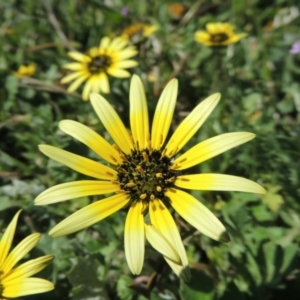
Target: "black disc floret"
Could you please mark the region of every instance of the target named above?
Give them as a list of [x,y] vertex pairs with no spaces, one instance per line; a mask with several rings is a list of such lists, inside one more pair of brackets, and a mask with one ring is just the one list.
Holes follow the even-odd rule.
[[173,159],[162,155],[162,152],[158,150],[153,150],[150,152],[148,148],[143,150],[132,150],[131,154],[129,155],[124,154],[123,163],[118,168],[118,179],[121,190],[129,194],[130,194],[132,201],[142,200],[148,202],[156,198],[163,199],[165,190],[174,186],[174,182],[177,176],[178,172],[171,169]]
[[98,56],[93,58],[91,62],[89,63],[88,68],[91,73],[99,73],[105,71],[111,64],[111,57],[108,56],[103,54],[104,55],[98,55]]
[[212,34],[210,40],[212,41],[210,42],[220,43],[225,41],[228,40],[228,35],[225,33],[220,33],[216,34]]

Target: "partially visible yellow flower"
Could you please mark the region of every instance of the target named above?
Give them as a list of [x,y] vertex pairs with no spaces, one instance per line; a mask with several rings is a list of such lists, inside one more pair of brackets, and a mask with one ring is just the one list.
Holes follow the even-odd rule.
[[[201,174],[184,174],[185,171],[226,151],[253,139],[256,135],[246,132],[238,132],[221,134],[198,143],[183,154],[178,153],[194,135],[211,113],[219,101],[221,94],[214,94],[203,101],[186,117],[167,141],[167,137],[173,118],[178,89],[177,79],[173,79],[167,84],[158,101],[151,129],[149,125],[149,117],[144,87],[139,77],[134,75],[131,81],[129,98],[130,102],[130,134],[113,107],[102,96],[92,93],[91,104],[114,141],[113,145],[88,127],[80,123],[69,120],[60,121],[60,129],[86,145],[94,152],[108,162],[109,166],[49,145],[39,145],[40,150],[50,158],[94,179],[69,182],[54,186],[41,193],[35,200],[35,205],[46,205],[84,196],[114,193],[114,195],[98,200],[75,212],[55,226],[49,234],[55,237],[66,235],[87,228],[121,209],[126,207],[128,211],[125,223],[125,253],[128,264],[133,274],[139,274],[142,270],[144,258],[144,243],[146,238],[155,249],[160,252],[177,275],[188,278],[188,260],[178,229],[169,209],[174,210],[199,231],[213,239],[226,242],[229,238],[225,228],[211,211],[184,189],[204,190],[237,191],[256,193],[265,193],[264,189],[256,183],[247,179],[229,175],[205,173]],[[147,214],[151,224],[145,224]]]
[[36,65],[33,63],[32,63],[28,65],[21,65],[18,69],[17,71],[13,72],[14,75],[19,78],[26,77],[30,77],[34,75],[36,71]]
[[139,53],[134,46],[127,46],[128,42],[121,37],[117,37],[112,39],[105,37],[101,39],[99,47],[94,47],[90,49],[84,54],[74,51],[67,53],[71,58],[77,61],[65,65],[64,68],[73,71],[72,73],[62,78],[60,83],[65,84],[74,81],[68,88],[68,92],[74,92],[86,80],[82,94],[83,100],[88,100],[90,93],[94,92],[97,93],[110,93],[110,88],[108,79],[108,75],[119,78],[125,78],[130,76],[130,72],[124,70],[138,65],[136,61],[128,59]]
[[224,46],[238,42],[241,39],[247,35],[246,33],[242,33],[238,34],[234,32],[234,28],[231,24],[218,22],[219,23],[208,23],[206,26],[206,31],[197,31],[195,34],[195,40],[199,43],[201,43],[208,46]]
[[135,37],[139,38],[140,39],[143,37],[148,37],[158,30],[158,27],[155,25],[151,25],[144,23],[136,23],[124,29],[122,33],[122,37],[126,39],[131,39]]
[[171,3],[167,5],[167,8],[169,13],[172,18],[177,20],[179,19],[186,13],[187,9],[187,8],[184,4],[180,3]]
[[28,295],[46,292],[54,289],[54,286],[51,282],[44,279],[32,277],[31,276],[39,272],[43,269],[53,260],[53,256],[49,255],[42,256],[28,261],[16,267],[14,266],[33,249],[40,239],[41,234],[37,233],[33,233],[20,242],[12,251],[10,251],[16,228],[18,218],[21,210],[16,213],[16,214],[4,233],[0,242],[0,298],[15,298]]

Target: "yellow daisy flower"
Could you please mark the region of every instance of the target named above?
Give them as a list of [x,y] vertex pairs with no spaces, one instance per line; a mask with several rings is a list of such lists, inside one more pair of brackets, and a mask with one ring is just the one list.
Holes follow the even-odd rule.
[[21,65],[18,69],[17,71],[13,72],[14,75],[19,78],[26,77],[30,77],[34,75],[36,71],[36,65],[33,63],[32,63],[28,65]]
[[218,22],[219,23],[208,23],[206,26],[206,31],[197,31],[195,34],[195,40],[199,43],[201,43],[208,46],[224,46],[238,42],[241,39],[248,35],[245,33],[236,34],[234,31],[234,27],[231,24]]
[[122,37],[126,39],[130,39],[136,36],[140,38],[143,37],[148,37],[158,30],[158,27],[155,25],[151,25],[144,23],[136,23],[124,29],[122,33]]
[[[183,154],[177,155],[201,126],[217,104],[221,94],[214,94],[199,104],[182,122],[175,131],[168,142],[165,141],[172,122],[177,96],[178,84],[176,79],[170,80],[159,98],[150,132],[147,104],[143,85],[139,77],[134,75],[130,87],[130,116],[131,134],[126,128],[113,107],[99,94],[91,94],[91,104],[114,141],[114,145],[110,144],[90,128],[77,122],[69,120],[60,121],[60,129],[86,145],[111,165],[111,167],[49,145],[40,145],[40,150],[49,157],[81,173],[96,179],[64,183],[50,188],[40,194],[35,201],[35,205],[46,205],[78,197],[115,193],[115,195],[97,201],[77,211],[58,224],[50,231],[50,235],[55,237],[70,234],[94,224],[124,207],[129,207],[125,223],[125,253],[128,264],[133,274],[139,274],[143,266],[145,237],[155,249],[162,253],[176,274],[188,278],[188,260],[177,227],[168,209],[170,206],[189,223],[204,234],[216,240],[225,241],[229,240],[225,227],[204,205],[183,189],[234,191],[265,193],[264,189],[256,183],[236,176],[217,174],[203,174],[185,175],[183,171],[254,138],[254,134],[246,132],[239,132],[222,134],[199,143]],[[145,225],[145,217],[148,213],[151,225]]]
[[16,213],[16,214],[4,233],[0,242],[0,298],[14,298],[34,294],[46,292],[54,289],[54,286],[51,282],[44,279],[32,277],[31,276],[39,272],[43,269],[53,260],[53,256],[49,255],[42,256],[38,258],[30,260],[16,267],[14,266],[34,248],[40,239],[41,234],[37,233],[33,233],[22,241],[9,253],[15,232],[18,218],[21,212],[21,210]]
[[133,67],[139,64],[135,61],[129,59],[138,53],[134,46],[127,46],[129,42],[120,37],[112,39],[108,37],[101,38],[100,47],[93,47],[84,54],[74,51],[67,53],[71,58],[77,61],[72,63],[66,64],[63,68],[73,71],[72,73],[62,78],[60,83],[65,84],[74,81],[68,88],[68,92],[73,92],[86,80],[87,80],[84,86],[82,96],[84,100],[88,100],[90,92],[101,93],[109,93],[110,89],[108,78],[108,75],[119,78],[125,78],[130,76],[130,73],[124,69]]

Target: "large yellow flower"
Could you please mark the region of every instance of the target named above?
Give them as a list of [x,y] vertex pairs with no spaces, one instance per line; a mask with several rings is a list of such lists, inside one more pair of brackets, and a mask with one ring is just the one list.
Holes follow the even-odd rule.
[[[177,227],[168,209],[170,206],[188,222],[204,234],[216,240],[228,241],[225,227],[221,223],[205,206],[183,189],[235,191],[265,193],[264,189],[256,183],[236,176],[217,174],[203,174],[185,175],[183,171],[254,138],[254,133],[240,132],[222,134],[199,143],[183,154],[177,155],[180,151],[201,126],[217,104],[221,94],[214,94],[199,104],[183,121],[175,131],[167,143],[166,140],[173,116],[177,96],[178,84],[176,79],[171,80],[162,93],[157,105],[151,131],[149,127],[147,104],[144,90],[141,80],[135,75],[131,79],[130,94],[130,117],[131,133],[128,132],[120,118],[111,105],[101,95],[91,94],[91,102],[97,114],[114,141],[114,145],[110,144],[90,128],[75,121],[67,120],[59,122],[60,129],[86,145],[112,166],[108,166],[49,145],[40,145],[40,150],[49,157],[81,173],[96,179],[64,183],[50,188],[39,195],[35,201],[36,205],[45,205],[83,196],[115,193],[115,195],[97,201],[77,211],[55,226],[50,232],[51,236],[62,236],[85,228],[127,206],[128,212],[125,224],[125,254],[131,271],[135,274],[139,274],[143,266],[144,254],[144,237],[146,237],[152,246],[163,254],[168,263],[178,275],[188,276],[188,260]],[[150,216],[150,225],[145,224],[145,215]]]
[[234,32],[234,28],[231,24],[218,22],[219,23],[208,23],[206,26],[206,31],[197,31],[195,34],[195,40],[199,43],[201,43],[208,46],[225,46],[237,42],[248,34],[244,33],[237,34]]
[[36,65],[33,63],[32,63],[28,65],[21,65],[18,69],[17,71],[13,72],[14,75],[19,78],[26,77],[30,77],[34,75],[36,71]]
[[105,37],[101,39],[99,47],[93,47],[84,54],[77,52],[69,52],[68,55],[78,62],[69,63],[63,67],[74,72],[60,79],[62,84],[73,82],[68,88],[68,92],[73,92],[86,80],[82,94],[83,100],[88,100],[90,92],[101,93],[109,93],[110,89],[108,78],[108,75],[119,78],[125,78],[130,76],[130,73],[124,69],[133,67],[139,64],[135,61],[129,59],[138,53],[134,46],[127,46],[129,42],[120,37],[112,39]]
[[14,298],[32,294],[42,293],[54,289],[54,285],[49,281],[39,278],[30,277],[43,269],[53,260],[53,256],[47,255],[34,259],[28,261],[16,267],[15,266],[18,262],[34,248],[40,239],[41,234],[37,233],[33,233],[22,241],[9,253],[15,232],[18,218],[21,210],[16,213],[16,214],[3,235],[0,244],[0,298]]

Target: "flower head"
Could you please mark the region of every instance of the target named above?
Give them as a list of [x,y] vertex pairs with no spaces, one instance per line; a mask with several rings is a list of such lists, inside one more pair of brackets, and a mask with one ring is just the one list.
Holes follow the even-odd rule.
[[167,8],[168,12],[172,18],[177,20],[181,18],[186,13],[187,9],[187,8],[184,4],[180,3],[171,3],[167,5]]
[[292,46],[290,50],[288,51],[292,54],[296,54],[300,53],[300,41],[296,41]]
[[0,298],[14,298],[34,294],[46,292],[54,289],[54,285],[48,281],[40,278],[30,277],[43,269],[53,260],[53,256],[49,255],[30,260],[16,267],[15,266],[18,262],[34,248],[40,239],[41,234],[37,233],[33,233],[22,241],[11,251],[10,251],[16,228],[18,218],[21,210],[16,213],[16,214],[4,233],[0,242]]
[[[145,237],[153,247],[163,254],[167,262],[178,275],[187,270],[188,263],[183,245],[176,225],[168,208],[172,208],[188,222],[201,232],[216,240],[228,241],[225,227],[205,206],[183,189],[234,191],[264,193],[264,189],[256,183],[236,176],[217,174],[204,174],[184,175],[185,170],[254,138],[254,133],[240,132],[222,134],[199,143],[183,154],[178,155],[181,150],[201,126],[217,104],[220,98],[219,94],[212,95],[198,105],[183,121],[175,131],[167,143],[166,139],[171,124],[176,103],[178,84],[176,79],[170,80],[161,95],[156,108],[151,130],[149,126],[147,104],[144,89],[140,78],[134,75],[131,80],[130,93],[130,134],[113,108],[101,95],[91,94],[91,102],[97,114],[116,144],[112,145],[88,127],[74,121],[68,120],[61,121],[59,125],[61,130],[83,143],[105,160],[110,163],[111,167],[49,145],[40,145],[40,150],[49,157],[79,172],[96,179],[64,183],[50,188],[39,195],[35,201],[36,205],[45,205],[83,196],[116,193],[112,196],[92,203],[74,213],[58,224],[50,232],[50,236],[63,236],[90,226],[121,209],[127,206],[128,210],[125,225],[125,254],[131,271],[135,274],[139,274],[143,266]],[[145,224],[145,217],[148,213],[151,224]]]
[[122,37],[126,39],[133,39],[135,38],[139,40],[142,38],[144,38],[148,37],[158,30],[158,27],[155,25],[151,25],[144,23],[136,23],[124,29],[122,33]]
[[241,39],[247,35],[246,33],[242,33],[238,34],[234,32],[234,28],[231,24],[218,22],[219,23],[208,23],[206,26],[206,31],[197,31],[195,34],[195,40],[199,43],[201,43],[208,46],[224,46],[238,42]]
[[73,71],[72,73],[62,78],[60,82],[64,84],[73,81],[73,82],[68,88],[68,92],[73,92],[86,80],[82,94],[83,100],[88,100],[89,95],[91,92],[100,93],[109,93],[110,89],[108,78],[108,75],[119,78],[125,78],[130,76],[129,72],[124,69],[136,66],[138,64],[136,61],[129,59],[138,53],[134,46],[127,46],[128,42],[119,36],[111,40],[108,36],[101,39],[99,47],[94,47],[90,49],[84,54],[77,52],[69,52],[68,55],[77,62],[70,63],[65,65],[64,68]]
[[18,69],[17,71],[13,72],[14,75],[19,78],[26,77],[30,77],[34,75],[36,71],[36,65],[33,63],[32,63],[28,65],[21,65]]

